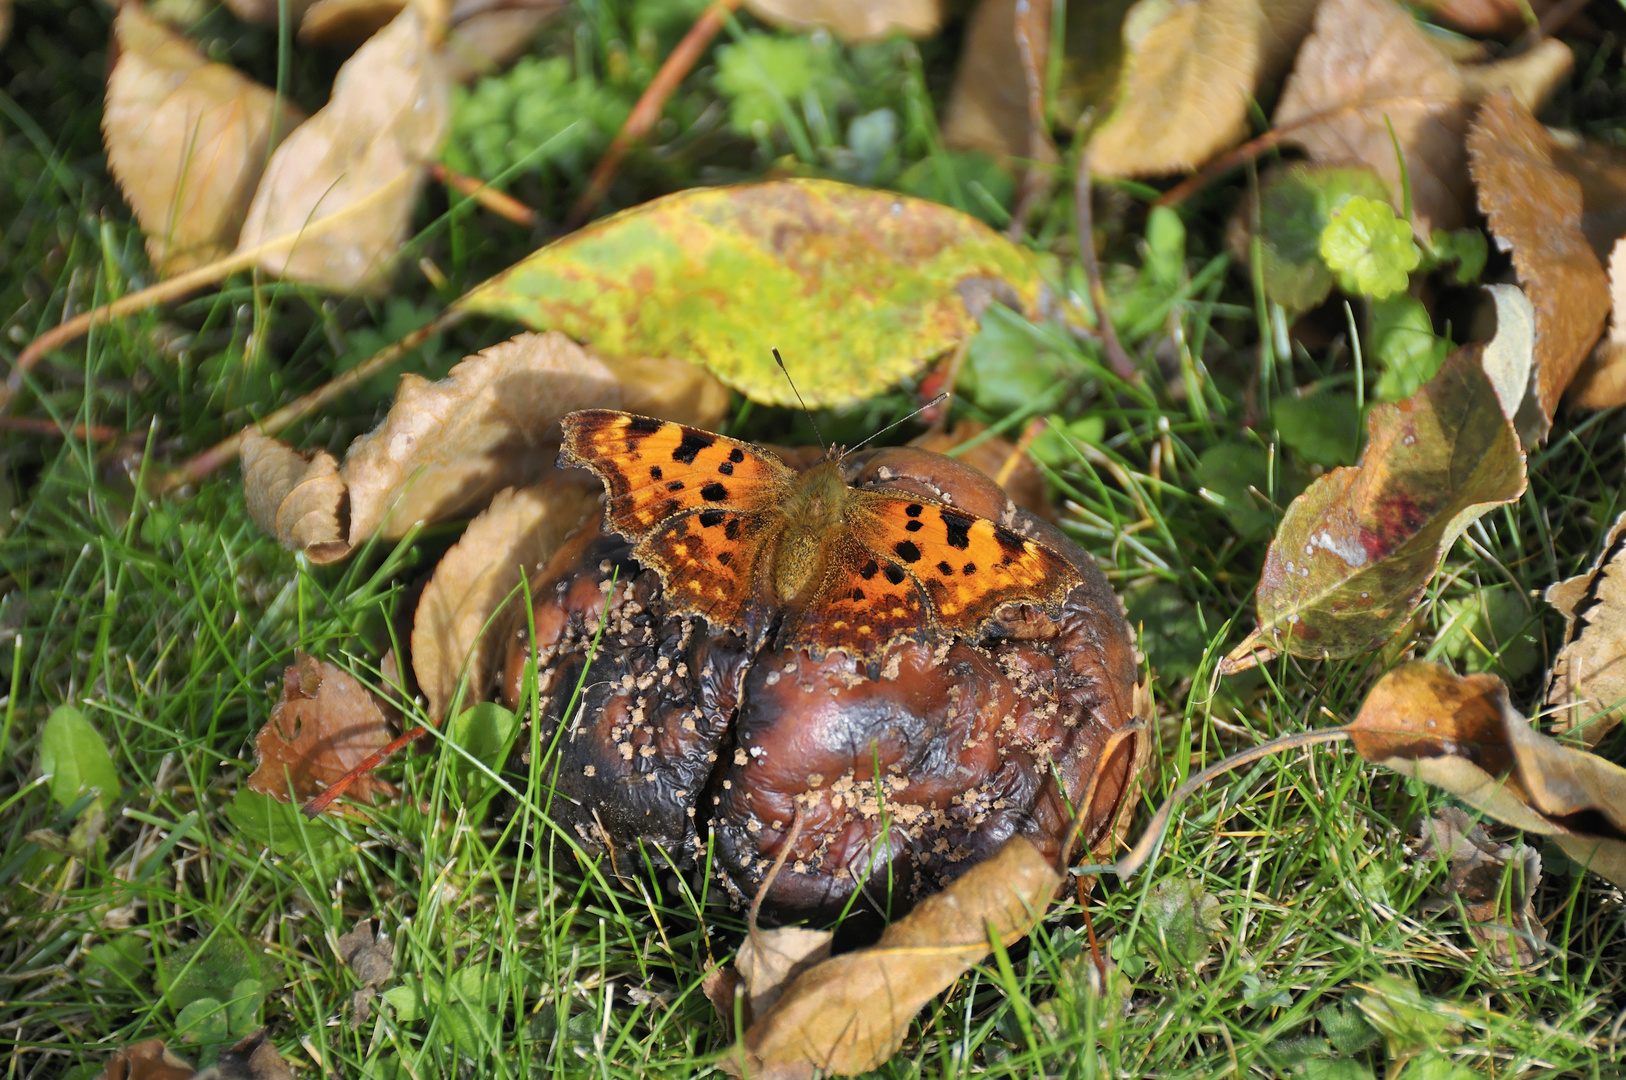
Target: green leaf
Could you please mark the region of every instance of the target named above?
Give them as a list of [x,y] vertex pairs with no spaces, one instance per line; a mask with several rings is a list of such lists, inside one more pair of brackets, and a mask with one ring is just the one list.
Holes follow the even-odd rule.
[[1257,592],[1259,629],[1226,659],[1225,671],[1250,667],[1263,643],[1267,655],[1287,651],[1305,658],[1339,658],[1357,655],[1384,643],[1411,615],[1443,556],[1467,526],[1490,509],[1518,498],[1525,488],[1524,459],[1517,436],[1480,361],[1483,344],[1458,349],[1425,387],[1403,405],[1377,405],[1368,417],[1368,443],[1357,466],[1336,469],[1324,475],[1290,505],[1269,550]]
[[[452,742],[494,771],[505,761],[521,726],[519,718],[511,711],[494,702],[484,702],[467,709],[450,722],[448,736]],[[453,766],[465,805],[474,806],[496,792],[496,784],[460,755],[453,754]]]
[[1385,973],[1372,982],[1369,992],[1358,999],[1357,1004],[1369,1022],[1381,1035],[1391,1058],[1404,1059],[1418,1053],[1438,1049],[1443,1043],[1456,1041],[1452,1036],[1462,1028],[1460,1019],[1439,1007],[1439,1003],[1423,995],[1411,980]]
[[1172,958],[1189,970],[1198,966],[1207,955],[1215,938],[1224,928],[1218,901],[1196,881],[1183,878],[1170,878],[1155,884],[1148,897],[1147,910],[1148,923]]
[[1476,227],[1452,231],[1432,233],[1429,240],[1432,255],[1439,264],[1458,263],[1453,277],[1458,284],[1470,284],[1478,280],[1482,273],[1488,257],[1488,245],[1484,233]]
[[86,717],[73,705],[62,705],[53,710],[47,719],[40,736],[40,765],[42,773],[50,777],[49,789],[53,799],[64,808],[71,806],[87,791],[97,792],[96,804],[105,812],[120,794],[121,785],[116,767],[104,742]]
[[1058,383],[1063,382],[1072,371],[1068,361],[1055,351],[1044,348],[1024,321],[1008,309],[996,305],[987,312],[981,329],[971,340],[962,377],[962,393],[986,409],[1003,413],[1031,406],[1034,401],[1054,394]]
[[306,819],[297,806],[245,788],[239,788],[226,810],[226,816],[243,836],[256,846],[269,847],[276,855],[285,856],[305,854],[313,849],[325,852],[335,847],[342,837],[325,818]]
[[751,136],[760,124],[766,132],[783,128],[782,108],[799,106],[805,95],[814,94],[829,108],[847,95],[834,69],[833,41],[827,36],[782,36],[756,31],[745,33],[739,42],[718,46],[715,87],[730,102],[729,125],[739,134]]
[[1239,537],[1245,539],[1268,530],[1274,522],[1274,515],[1264,502],[1263,495],[1269,491],[1269,465],[1267,451],[1254,445],[1239,443],[1220,443],[1206,449],[1199,457],[1195,478],[1201,496],[1224,512]]
[[1387,184],[1370,169],[1296,164],[1277,171],[1266,183],[1260,192],[1260,219],[1261,263],[1267,297],[1292,312],[1304,312],[1321,304],[1332,288],[1334,276],[1320,254],[1321,236],[1333,212],[1357,195],[1385,202],[1390,199]]
[[1421,301],[1404,294],[1372,303],[1372,354],[1382,363],[1382,372],[1373,390],[1379,401],[1393,402],[1409,398],[1437,372],[1452,347],[1450,340],[1435,336],[1430,315]]
[[258,946],[251,947],[229,930],[223,929],[209,937],[177,948],[164,957],[158,972],[159,985],[167,1004],[178,1011],[203,998],[214,999],[217,1004],[236,1000],[238,988],[246,981],[253,981],[263,988],[272,985],[280,986],[280,966],[272,962]]
[[1358,1009],[1352,1006],[1328,1005],[1317,1011],[1316,1018],[1331,1045],[1343,1055],[1353,1055],[1374,1044],[1380,1035],[1363,1017]]
[[740,186],[685,190],[594,223],[538,251],[470,292],[454,306],[462,310],[514,318],[535,329],[556,329],[586,343],[601,357],[693,360],[756,402],[795,405],[795,400],[769,349],[780,346],[810,407],[844,404],[871,397],[969,338],[978,329],[960,293],[1003,296],[1037,319],[1045,292],[1037,258],[968,215],[922,200],[820,180],[787,180]]
[[1358,441],[1359,415],[1353,394],[1340,391],[1319,391],[1302,396],[1283,396],[1272,401],[1272,421],[1283,443],[1293,449],[1303,461],[1326,466],[1346,465],[1355,459]]
[[1202,659],[1207,639],[1194,606],[1188,602],[1177,587],[1167,582],[1159,582],[1129,592],[1124,595],[1130,624],[1139,630],[1139,644],[1163,683],[1176,683],[1194,675]]
[[178,1012],[175,1023],[176,1034],[182,1041],[208,1044],[225,1042],[230,1036],[226,1006],[218,999],[211,997],[201,997],[190,1002]]
[[1511,586],[1497,586],[1478,590],[1466,597],[1445,600],[1438,610],[1446,627],[1435,645],[1439,653],[1457,661],[1456,668],[1463,673],[1498,672],[1510,679],[1516,679],[1532,672],[1544,658],[1536,635],[1540,630],[1540,621],[1527,601]]
[[256,1022],[265,998],[263,986],[257,978],[242,979],[233,986],[230,997],[226,1003],[226,1010],[228,1029],[233,1036],[246,1035],[258,1026]]
[[1356,195],[1332,211],[1320,237],[1318,249],[1327,266],[1338,276],[1340,287],[1347,292],[1381,299],[1407,288],[1410,273],[1421,262],[1421,252],[1413,239],[1410,223],[1398,218],[1389,202]]
[[93,945],[86,953],[86,974],[108,987],[139,986],[145,982],[149,974],[151,962],[151,949],[146,940],[134,934],[122,934],[110,940]]

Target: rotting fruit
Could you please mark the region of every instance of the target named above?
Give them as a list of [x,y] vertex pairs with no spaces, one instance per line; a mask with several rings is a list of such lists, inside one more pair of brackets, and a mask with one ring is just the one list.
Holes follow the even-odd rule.
[[[901,490],[999,521],[1060,554],[1081,578],[1053,617],[1026,605],[1006,604],[972,636],[893,644],[868,665],[835,650],[816,660],[805,650],[765,645],[754,655],[743,637],[673,611],[657,574],[632,560],[630,543],[596,525],[580,532],[533,577],[534,611],[515,619],[503,676],[502,695],[517,707],[526,662],[534,651],[540,674],[542,771],[549,813],[591,855],[608,854],[612,873],[641,873],[644,853],[682,869],[705,864],[707,835],[714,838],[713,864],[730,895],[744,903],[756,892],[801,813],[794,844],[763,900],[768,919],[828,921],[849,905],[894,917],[1021,833],[1054,858],[1073,824],[1073,808],[1100,770],[1080,840],[1092,848],[1112,833],[1133,778],[1133,753],[1119,753],[1101,768],[1103,744],[1134,720],[1135,651],[1121,605],[1090,556],[1054,527],[1014,505],[992,479],[953,458],[907,447],[863,452],[840,460],[843,477],[856,488]],[[793,451],[779,455],[797,468],[819,460]],[[509,767],[525,775],[530,764],[523,753]]]

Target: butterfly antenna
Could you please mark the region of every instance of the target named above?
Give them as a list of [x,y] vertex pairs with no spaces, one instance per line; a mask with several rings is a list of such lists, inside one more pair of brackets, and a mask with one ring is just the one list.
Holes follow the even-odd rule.
[[818,428],[811,412],[808,408],[790,376],[780,353],[777,347],[771,347],[772,353],[780,369],[789,383],[824,450],[828,454],[829,448]]
[[855,452],[866,444],[923,412],[943,402],[952,395],[946,390],[935,397],[909,414],[869,436],[845,452],[850,454]]

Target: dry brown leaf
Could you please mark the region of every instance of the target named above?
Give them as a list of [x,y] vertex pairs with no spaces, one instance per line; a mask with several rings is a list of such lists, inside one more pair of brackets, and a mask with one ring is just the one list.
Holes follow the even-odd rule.
[[152,1039],[120,1048],[107,1063],[97,1080],[190,1080],[195,1071],[187,1062],[171,1053],[162,1039]]
[[1626,235],[1626,151],[1607,143],[1583,138],[1568,130],[1548,129],[1553,163],[1574,177],[1580,185],[1582,198],[1581,230],[1601,262],[1609,259],[1618,239]]
[[[264,26],[275,27],[279,24],[279,8],[283,0],[224,0],[225,6],[242,21]],[[298,24],[306,11],[312,4],[314,0],[285,0],[286,8],[293,23]]]
[[895,33],[914,38],[923,38],[933,36],[940,27],[942,15],[939,0],[745,0],[745,7],[758,18],[774,26],[797,30],[826,29],[841,40],[852,43],[881,39]]
[[1480,205],[1498,242],[1511,250],[1515,269],[1536,314],[1534,399],[1545,421],[1537,433],[1544,437],[1560,398],[1597,342],[1610,308],[1609,281],[1581,230],[1582,195],[1579,181],[1553,164],[1553,142],[1525,106],[1504,90],[1488,98],[1468,134],[1467,147]]
[[803,971],[829,958],[833,936],[832,932],[801,927],[783,927],[759,931],[748,936],[739,948],[734,964],[744,984],[747,1008],[746,1021],[748,1026],[755,1017],[765,1016],[783,994],[786,987]]
[[[456,0],[450,11],[450,30],[444,48],[449,77],[455,82],[467,82],[484,73],[500,68],[529,47],[533,33],[542,23],[563,8],[563,0]],[[305,13],[299,28],[299,41],[308,44],[345,44],[363,41],[389,23],[406,5],[405,0],[317,0]]]
[[341,518],[347,513],[347,493],[335,459],[323,450],[309,458],[274,438],[251,432],[244,440],[240,454],[246,502],[252,519],[290,550],[304,551],[313,563],[324,564],[344,557],[350,550]]
[[[971,16],[966,28],[966,40],[942,123],[944,144],[954,148],[980,150],[1002,157],[1028,157],[1032,146],[1028,81],[1024,74],[1016,32],[1020,0],[982,0]],[[1048,54],[1050,4],[1025,4],[1027,33],[1033,48],[1036,70],[1044,72]]]
[[1393,0],[1324,0],[1317,13],[1314,33],[1304,42],[1273,119],[1273,126],[1320,164],[1358,164],[1370,167],[1386,181],[1400,209],[1401,173],[1394,146],[1398,140],[1411,190],[1414,226],[1425,239],[1431,230],[1458,228],[1471,210],[1469,178],[1463,140],[1475,102],[1504,87],[1532,109],[1544,101],[1568,71],[1573,58],[1565,45],[1551,38],[1517,57],[1492,64],[1462,65],[1417,25],[1410,14]]
[[270,273],[338,291],[384,287],[384,275],[400,249],[427,165],[441,146],[450,119],[450,84],[443,57],[427,43],[424,20],[410,7],[366,43],[339,69],[329,103],[294,133],[273,155],[248,213],[238,247],[245,251],[282,236],[298,234],[324,218],[329,220],[293,246],[264,256],[258,264]]
[[492,660],[490,645],[499,628],[494,618],[525,574],[547,561],[570,534],[601,512],[600,491],[566,474],[557,474],[539,486],[499,491],[488,508],[471,522],[461,539],[441,558],[415,609],[411,643],[413,669],[432,718],[439,720],[451,700],[467,666],[471,688],[477,701],[489,677]]
[[[737,995],[744,996],[744,982],[738,971],[731,965],[713,965],[703,976],[701,986],[702,993],[712,1005],[726,1030],[734,1030],[736,1022],[735,1003]],[[741,1019],[744,1026],[749,1026],[750,1018],[748,1011],[743,1011]],[[740,1004],[742,1010],[746,1009],[743,1000]]]
[[501,488],[538,482],[550,473],[557,453],[560,417],[579,408],[621,408],[625,403],[622,385],[611,370],[560,333],[525,333],[481,351],[457,364],[445,379],[434,383],[413,374],[403,375],[391,409],[380,426],[351,445],[341,468],[351,500],[351,544],[370,536],[399,537],[417,523],[447,519],[475,509]]
[[1248,111],[1255,96],[1284,69],[1309,28],[1317,0],[1206,0],[1200,4],[1171,0],[1140,0],[1124,19],[1125,67],[1114,112],[1090,139],[1091,170],[1110,176],[1151,176],[1191,170],[1247,137]]
[[207,62],[188,41],[151,18],[136,4],[120,6],[113,26],[117,60],[109,77],[103,123],[108,163],[145,234],[150,259],[159,276],[172,276],[229,253],[235,247],[273,140],[284,138],[305,119],[300,110],[284,101],[279,111],[276,95],[225,64]]
[[988,953],[993,936],[1008,945],[1026,935],[1042,916],[1062,878],[1026,838],[1015,837],[991,858],[973,867],[941,893],[925,898],[907,917],[889,926],[876,945],[821,962],[798,976],[771,1010],[754,1022],[741,1043],[726,1052],[717,1064],[732,1073],[760,1080],[813,1077],[815,1068],[825,1075],[853,1075],[876,1067],[897,1052],[917,1011]]
[[277,1050],[275,1046],[262,1030],[248,1036],[222,1053],[216,1065],[218,1080],[295,1080],[293,1071]]
[[1565,642],[1553,664],[1546,699],[1547,707],[1559,710],[1552,718],[1555,732],[1578,732],[1587,746],[1594,746],[1622,720],[1622,705],[1626,703],[1626,557],[1626,514],[1615,520],[1604,540],[1600,555],[1587,572],[1548,587],[1544,598],[1566,617]]
[[[250,789],[288,802],[290,787],[295,798],[304,799],[318,794],[357,765],[369,754],[390,741],[392,732],[370,692],[350,675],[337,667],[300,652],[294,665],[285,669],[282,695],[268,721],[255,737],[256,768],[246,783]],[[389,786],[370,773],[357,779],[347,791],[357,801],[370,801],[373,790],[385,790]]]
[[698,364],[680,360],[653,358],[599,358],[621,383],[622,409],[643,415],[649,415],[707,429],[715,428],[729,411],[730,391],[710,371]]
[[[1443,807],[1421,824],[1421,860],[1446,859],[1449,876],[1438,891],[1445,897],[1461,901],[1473,938],[1488,949],[1493,963],[1503,967],[1527,967],[1536,960],[1536,947],[1547,938],[1546,928],[1538,919],[1531,902],[1541,877],[1541,860],[1538,851],[1522,843],[1516,845],[1494,842],[1474,819],[1457,807]],[[1510,927],[1502,911],[1502,884],[1511,864],[1513,871],[1514,911]]]
[[386,939],[374,937],[370,920],[361,920],[348,932],[337,939],[336,951],[341,960],[351,968],[357,980],[365,986],[378,987],[387,982],[393,975],[393,948]]
[[1558,0],[1420,0],[1418,6],[1442,24],[1467,33],[1511,37],[1526,33],[1531,27],[1527,19],[1527,13],[1532,13],[1539,19]]
[[1459,677],[1441,665],[1416,660],[1394,668],[1374,686],[1348,730],[1361,757],[1443,789],[1492,818],[1551,839],[1573,859],[1616,884],[1626,886],[1626,770],[1592,754],[1570,748],[1539,732],[1509,704],[1506,687],[1498,677],[1486,674]]

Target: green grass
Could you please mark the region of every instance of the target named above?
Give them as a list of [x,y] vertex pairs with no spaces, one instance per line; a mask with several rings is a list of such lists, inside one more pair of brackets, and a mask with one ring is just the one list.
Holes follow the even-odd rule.
[[[295,647],[337,662],[371,684],[419,579],[456,532],[444,529],[335,568],[316,568],[280,549],[248,520],[235,474],[163,500],[142,493],[141,472],[180,459],[367,351],[373,330],[444,302],[407,269],[394,309],[250,280],[101,330],[42,365],[14,412],[132,432],[117,445],[7,433],[0,445],[0,676],[8,679],[0,741],[0,1035],[7,1078],[93,1076],[116,1046],[154,1036],[199,1059],[206,1051],[177,1037],[183,999],[199,986],[257,977],[267,995],[254,1017],[305,1077],[686,1076],[704,1071],[733,1037],[698,990],[703,973],[737,944],[743,919],[712,891],[654,870],[622,881],[547,844],[540,773],[513,778],[515,813],[482,821],[454,782],[458,757],[439,743],[386,769],[402,796],[367,821],[274,816],[239,790]],[[1626,1041],[1626,900],[1547,845],[1536,907],[1550,938],[1532,969],[1499,971],[1475,947],[1456,908],[1427,904],[1443,873],[1407,849],[1417,822],[1447,799],[1361,762],[1347,747],[1321,747],[1263,762],[1197,794],[1178,816],[1157,862],[1129,881],[1104,881],[1088,898],[1090,922],[1117,971],[1108,995],[1092,993],[1082,910],[1068,900],[1002,965],[990,959],[926,1009],[883,1077],[1035,1076],[1451,1076],[1449,1061],[1494,1076],[1616,1076]],[[989,423],[1017,420],[1027,370],[1067,388],[1045,410],[1101,423],[1101,444],[1054,460],[1068,531],[1097,556],[1145,629],[1149,657],[1163,674],[1145,809],[1202,765],[1259,740],[1351,719],[1370,684],[1404,649],[1506,674],[1519,704],[1534,703],[1562,623],[1531,593],[1584,567],[1620,505],[1626,416],[1568,417],[1531,462],[1531,491],[1474,526],[1452,552],[1408,638],[1386,653],[1338,663],[1277,662],[1255,673],[1216,682],[1213,665],[1250,628],[1252,592],[1275,516],[1312,472],[1276,441],[1259,403],[1314,385],[1352,388],[1352,361],[1338,345],[1260,361],[1253,295],[1244,277],[1216,262],[1237,185],[1208,194],[1184,216],[1190,240],[1171,280],[1141,271],[1145,203],[1121,194],[1107,278],[1135,310],[1130,347],[1149,352],[1173,316],[1187,348],[1165,347],[1138,387],[1114,379],[1091,346],[1054,327],[1004,320],[975,360],[963,410]],[[148,273],[139,238],[101,162],[97,133],[106,13],[64,0],[20,6],[0,108],[0,350],[8,357],[63,315],[140,286]],[[703,71],[674,107],[693,130],[633,164],[613,196],[622,205],[686,183],[761,174],[780,153],[835,160],[818,125],[767,142],[726,132]],[[36,783],[41,724],[61,703],[77,704],[109,745],[124,791],[100,827]],[[943,198],[976,208],[928,121],[953,66],[950,46],[927,42],[880,97],[844,108],[893,107],[903,127],[891,175],[938,176]],[[424,248],[461,288],[541,240],[476,215],[430,226],[447,205],[432,193]],[[368,918],[396,945],[390,1006],[349,1027],[354,979],[335,957],[335,939]],[[650,68],[625,10],[606,3],[572,11],[544,46],[612,69],[617,50]],[[340,450],[378,415],[376,388],[300,429],[299,444]],[[204,30],[263,78],[275,78],[275,38],[212,15]],[[828,436],[852,442],[909,407],[900,393],[819,421]],[[516,191],[557,217],[582,180],[566,162],[516,182]],[[734,428],[765,439],[808,436],[803,417],[742,407]],[[1357,1018],[1356,1001],[1393,1001],[1402,1028],[1389,1052]],[[476,325],[418,362],[430,370],[513,330]],[[1066,252],[1068,208],[1060,198],[1040,216],[1040,238]],[[1515,615],[1475,625],[1466,613],[1491,588]],[[308,58],[294,65],[295,83],[321,75]],[[1406,1048],[1446,1047],[1403,1066]]]

